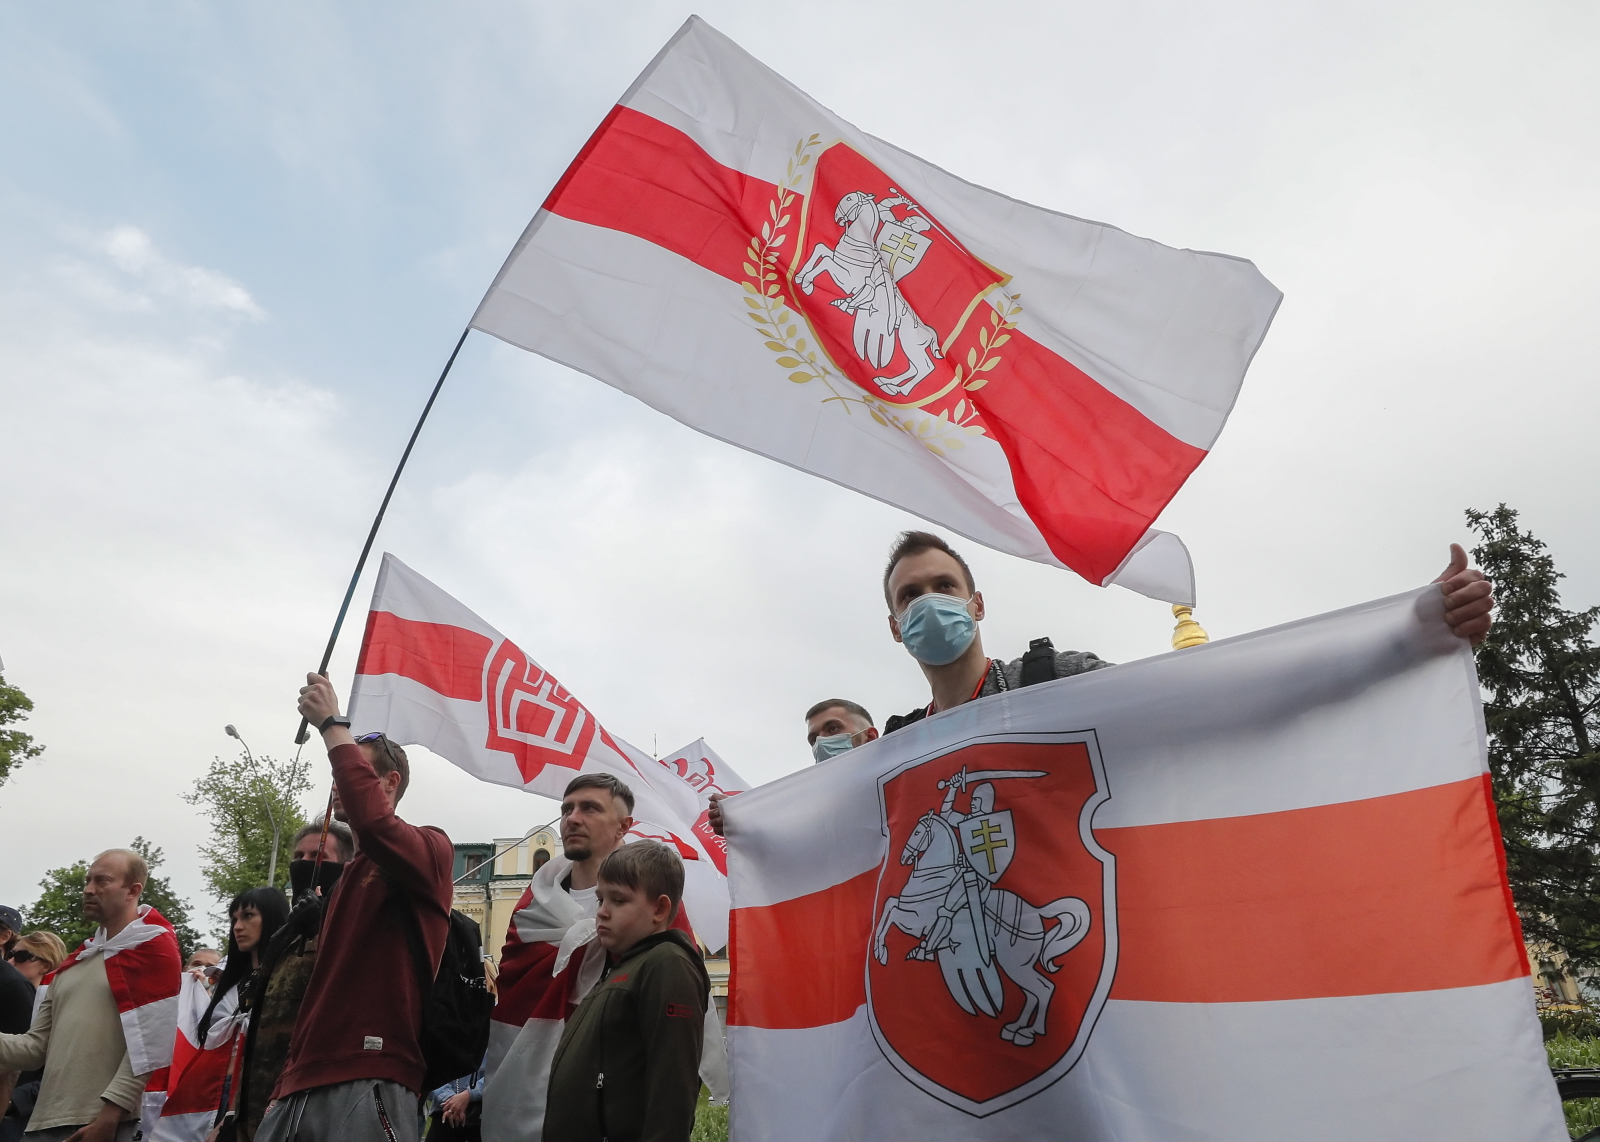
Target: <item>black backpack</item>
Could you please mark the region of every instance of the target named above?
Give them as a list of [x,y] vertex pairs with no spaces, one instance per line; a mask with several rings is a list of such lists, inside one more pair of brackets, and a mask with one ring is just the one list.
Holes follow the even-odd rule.
[[427,973],[428,962],[417,914],[402,888],[390,879],[390,904],[398,910],[417,973],[423,1002],[419,1046],[427,1069],[422,1087],[425,1092],[462,1077],[474,1074],[481,1066],[488,1046],[491,1015],[495,1001],[488,988],[483,961],[479,924],[459,911],[450,911],[448,932],[437,975],[430,980]]

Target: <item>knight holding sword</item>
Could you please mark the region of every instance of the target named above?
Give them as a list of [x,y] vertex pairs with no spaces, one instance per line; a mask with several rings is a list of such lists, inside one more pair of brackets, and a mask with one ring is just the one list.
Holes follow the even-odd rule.
[[[936,815],[947,823],[960,842],[956,852],[956,876],[938,910],[934,924],[920,943],[909,951],[906,958],[932,961],[940,950],[960,948],[960,942],[950,939],[951,926],[962,909],[968,909],[970,925],[975,935],[981,962],[987,966],[993,957],[992,938],[984,913],[992,886],[1009,863],[1013,852],[1014,833],[1009,826],[1009,813],[995,818],[995,792],[992,780],[1011,778],[1037,778],[1047,776],[1043,771],[999,770],[968,773],[964,765],[957,773],[937,784],[947,792]],[[967,814],[955,811],[955,799],[972,785]]]

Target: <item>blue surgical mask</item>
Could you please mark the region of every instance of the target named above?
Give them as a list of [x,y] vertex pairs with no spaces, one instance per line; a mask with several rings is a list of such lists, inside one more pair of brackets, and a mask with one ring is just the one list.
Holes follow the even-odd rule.
[[812,749],[815,761],[819,763],[854,749],[853,734],[839,734],[817,738],[813,744]]
[[972,643],[976,635],[976,622],[968,610],[968,600],[941,594],[925,594],[915,599],[897,618],[901,639],[908,652],[921,663],[934,666],[946,665],[960,657]]

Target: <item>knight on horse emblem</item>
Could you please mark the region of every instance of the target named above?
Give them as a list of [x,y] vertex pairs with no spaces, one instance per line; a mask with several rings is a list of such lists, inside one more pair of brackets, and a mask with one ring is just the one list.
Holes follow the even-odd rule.
[[[1046,974],[1058,971],[1058,960],[1078,944],[1090,930],[1091,910],[1084,900],[1066,895],[1039,907],[995,885],[1016,857],[1016,835],[1010,810],[995,811],[995,780],[1046,778],[1045,771],[985,770],[969,773],[964,766],[938,786],[947,790],[939,809],[923,815],[900,854],[900,864],[913,866],[911,876],[898,895],[887,899],[874,934],[873,953],[880,964],[888,963],[887,935],[893,926],[921,940],[906,953],[906,960],[937,960],[950,995],[965,1013],[997,1018],[1005,1005],[1002,973],[1025,992],[1020,1016],[1000,1029],[999,1038],[1024,1047],[1047,1033],[1047,1016],[1055,987]],[[965,814],[956,811],[957,798],[971,786]]]
[[[937,331],[920,319],[897,285],[920,264],[933,242],[932,224],[912,201],[896,192],[880,201],[867,191],[855,190],[841,196],[834,214],[835,223],[846,228],[834,247],[819,242],[794,279],[802,292],[811,295],[818,277],[827,273],[846,296],[831,303],[854,318],[853,345],[858,356],[877,370],[888,367],[898,343],[908,359],[908,368],[893,377],[875,376],[873,380],[886,394],[905,395],[935,370],[934,359],[943,357]],[[895,206],[911,207],[912,213],[903,219],[895,216]]]

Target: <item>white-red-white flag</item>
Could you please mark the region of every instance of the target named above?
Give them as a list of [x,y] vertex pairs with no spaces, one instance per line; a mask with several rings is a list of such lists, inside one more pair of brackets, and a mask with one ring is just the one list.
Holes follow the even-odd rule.
[[[380,568],[350,696],[349,712],[356,734],[381,730],[397,743],[421,745],[481,779],[560,800],[569,781],[580,772],[606,772],[623,780],[634,793],[635,836],[656,838],[676,848],[685,864],[684,904],[699,940],[713,951],[727,944],[727,892],[722,853],[704,824],[708,791],[678,771],[610,734],[553,675],[468,608],[387,552]],[[732,792],[748,787],[724,762],[716,759],[718,787]]]
[[211,1000],[211,993],[197,977],[185,972],[178,998],[178,1021],[171,1064],[160,1087],[160,1100],[153,1099],[155,1083],[147,1084],[144,1103],[144,1136],[152,1142],[203,1142],[222,1112],[237,1103],[237,1086],[242,1069],[242,1041],[238,1040],[247,1025],[248,1013],[239,1006],[239,986],[235,986],[218,1001],[203,1043],[198,1027]]
[[597,377],[699,431],[884,500],[992,547],[1176,602],[1193,602],[1192,570],[1181,542],[1149,527],[1218,437],[1282,295],[1248,260],[1170,247],[982,189],[855,128],[695,17],[672,38],[597,129],[531,221],[476,312],[471,326]]
[[726,802],[735,937],[729,1030],[735,1142],[878,1138],[1114,1142],[1132,1139],[1549,1142],[1567,1137],[1535,1010],[1529,967],[1505,874],[1472,653],[1446,626],[1435,586],[1284,627],[976,700]]

